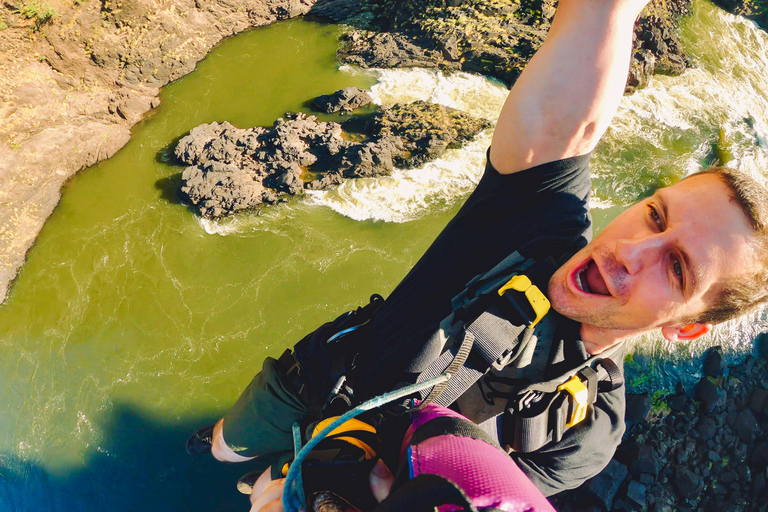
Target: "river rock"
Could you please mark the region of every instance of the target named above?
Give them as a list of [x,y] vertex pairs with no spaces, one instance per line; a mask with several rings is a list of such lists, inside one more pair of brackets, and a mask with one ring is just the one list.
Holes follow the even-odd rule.
[[677,489],[683,497],[688,498],[698,495],[703,488],[704,482],[700,476],[686,468],[681,468],[676,471],[674,482]]
[[647,394],[628,394],[626,398],[626,405],[625,420],[629,423],[636,423],[645,419],[649,414],[652,404],[652,397]]
[[[377,30],[356,32],[345,37],[339,53],[340,60],[363,67],[438,67],[444,69],[456,69],[493,76],[511,85],[517,78],[528,61],[543,42],[556,8],[556,0],[541,0],[523,3],[512,0],[498,0],[491,2],[475,2],[432,0],[408,0],[401,2],[375,2],[368,4]],[[635,33],[635,51],[628,86],[629,91],[644,86],[653,73],[680,74],[690,64],[677,35],[677,20],[689,11],[690,0],[654,1],[643,11]],[[328,17],[339,20],[339,10],[329,10]]]
[[447,148],[458,147],[489,126],[488,122],[446,107],[425,102],[416,102],[408,104],[398,104],[375,113],[351,119],[347,126],[361,131],[364,140],[357,142],[347,140],[342,136],[343,126],[334,122],[321,122],[316,117],[300,113],[288,113],[270,128],[239,129],[227,122],[206,124],[195,128],[178,142],[174,153],[177,159],[188,166],[182,174],[181,195],[206,218],[219,218],[256,207],[263,203],[274,203],[280,195],[298,195],[305,189],[319,190],[340,184],[346,178],[371,177],[390,173],[395,166],[406,168],[419,166],[442,155]]
[[647,490],[646,486],[637,481],[631,480],[628,486],[627,493],[627,497],[638,505],[642,507],[646,506],[646,496]]
[[765,414],[768,410],[768,391],[761,388],[756,388],[750,398],[748,407],[755,413],[758,414]]
[[755,468],[759,471],[765,470],[768,465],[768,441],[764,440],[756,444],[756,445],[750,456],[750,462],[753,468]]
[[611,510],[614,499],[617,493],[628,473],[627,467],[613,458],[606,467],[599,474],[588,481],[585,485],[588,490],[604,504],[606,510]]
[[760,27],[764,28],[768,27],[768,3],[764,0],[714,0],[713,3],[731,13],[743,16],[756,21]]
[[706,377],[719,378],[723,376],[724,364],[721,347],[716,346],[707,351],[703,367],[704,374]]
[[369,94],[365,91],[355,87],[349,87],[340,90],[330,95],[321,95],[313,100],[313,106],[320,111],[328,113],[333,113],[341,111],[348,112],[371,103],[372,99]]
[[711,413],[719,399],[720,393],[718,386],[708,378],[704,376],[696,386],[694,392],[696,398],[701,401],[703,410]]
[[763,359],[768,360],[768,332],[759,334],[755,342],[757,346],[757,351],[759,356]]
[[660,468],[660,461],[657,453],[653,446],[649,444],[644,444],[639,446],[636,460],[628,467],[632,475],[638,477],[642,474],[647,474],[651,475],[655,478],[657,478]]
[[759,431],[760,427],[754,414],[750,409],[745,409],[739,413],[734,424],[734,428],[744,443],[748,444],[754,442]]

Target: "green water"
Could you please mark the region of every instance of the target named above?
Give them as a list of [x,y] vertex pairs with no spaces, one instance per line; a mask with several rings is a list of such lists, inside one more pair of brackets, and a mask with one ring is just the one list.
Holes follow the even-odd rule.
[[[446,220],[432,215],[411,225],[356,222],[325,209],[294,200],[252,220],[248,232],[225,236],[207,234],[196,217],[170,194],[181,168],[168,165],[169,145],[199,123],[227,120],[240,127],[268,125],[287,110],[299,110],[310,98],[348,86],[370,87],[371,76],[339,72],[335,62],[338,28],[291,20],[225,41],[193,73],[163,90],[162,105],[134,130],[131,142],[112,159],[80,173],[66,186],[61,203],[45,227],[0,313],[0,347],[5,356],[0,362],[0,510],[208,510],[243,509],[248,501],[233,488],[236,477],[248,468],[222,468],[184,454],[186,438],[229,406],[260,366],[265,354],[279,354],[311,327],[367,299],[372,290],[389,291],[416,260]],[[210,488],[203,484],[214,474]]]

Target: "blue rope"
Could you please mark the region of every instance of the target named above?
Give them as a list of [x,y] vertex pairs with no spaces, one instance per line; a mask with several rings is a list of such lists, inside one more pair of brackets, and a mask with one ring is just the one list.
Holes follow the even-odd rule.
[[[298,453],[289,468],[284,487],[282,499],[285,512],[301,512],[306,510],[306,497],[304,493],[301,471],[302,464],[307,455],[328,435],[334,430],[347,421],[366,411],[374,409],[396,400],[440,384],[450,379],[450,375],[442,374],[434,378],[393,391],[367,401],[339,417],[311,439]],[[296,449],[300,444],[300,437],[298,445],[294,439]]]
[[292,426],[293,441],[294,447],[294,458],[298,457],[301,447],[301,433],[300,426],[298,422],[294,422]]

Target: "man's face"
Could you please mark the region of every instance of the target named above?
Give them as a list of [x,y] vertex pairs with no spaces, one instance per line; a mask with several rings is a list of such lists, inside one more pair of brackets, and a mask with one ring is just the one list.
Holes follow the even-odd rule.
[[702,313],[715,299],[727,281],[744,276],[755,260],[749,241],[752,231],[747,219],[737,204],[731,201],[727,186],[715,175],[700,175],[657,191],[654,195],[626,210],[609,224],[590,244],[580,251],[556,272],[549,284],[549,296],[555,310],[585,325],[603,329],[641,332],[659,327],[678,326]]

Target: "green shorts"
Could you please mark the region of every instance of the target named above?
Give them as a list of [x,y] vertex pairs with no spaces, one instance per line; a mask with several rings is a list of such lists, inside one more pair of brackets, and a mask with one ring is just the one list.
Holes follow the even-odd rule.
[[236,453],[245,457],[276,455],[286,451],[293,451],[292,425],[297,422],[301,425],[308,413],[307,408],[293,391],[284,385],[281,374],[277,368],[277,361],[271,357],[264,361],[262,371],[256,375],[234,405],[225,414],[223,420],[223,436],[227,446]]

